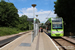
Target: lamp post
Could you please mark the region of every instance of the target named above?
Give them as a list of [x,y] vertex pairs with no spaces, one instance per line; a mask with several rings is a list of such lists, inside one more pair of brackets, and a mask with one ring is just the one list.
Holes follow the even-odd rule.
[[35,8],[36,4],[32,4],[33,10],[33,16],[34,20],[33,18],[34,24],[34,35],[35,33],[35,19],[36,21],[35,16]]
[[35,16],[38,17],[38,15]]
[[35,8],[36,4],[32,4],[33,10],[33,15],[34,27],[34,33],[32,35],[32,42],[33,42],[35,35],[35,30],[36,32],[35,27],[35,19],[36,21],[35,14]]

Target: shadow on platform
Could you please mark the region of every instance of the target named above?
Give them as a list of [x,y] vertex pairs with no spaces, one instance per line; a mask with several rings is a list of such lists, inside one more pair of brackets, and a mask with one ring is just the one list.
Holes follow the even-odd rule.
[[31,45],[31,43],[22,43],[18,46],[23,46],[30,47]]

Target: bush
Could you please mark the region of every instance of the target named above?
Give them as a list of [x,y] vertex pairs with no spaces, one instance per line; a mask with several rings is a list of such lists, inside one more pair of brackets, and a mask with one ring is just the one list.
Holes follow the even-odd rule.
[[23,32],[17,28],[13,28],[7,27],[0,27],[0,36],[10,35],[20,33],[18,32]]

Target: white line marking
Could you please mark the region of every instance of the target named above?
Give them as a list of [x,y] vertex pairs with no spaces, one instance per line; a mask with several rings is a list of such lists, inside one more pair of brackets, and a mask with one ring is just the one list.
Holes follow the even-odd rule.
[[52,42],[57,49],[58,50],[60,49],[56,46],[56,45],[51,38],[46,34],[46,36],[48,36],[48,37]]
[[23,35],[17,38],[11,42],[0,48],[0,50],[7,46],[11,44],[15,41],[22,37],[23,36],[25,35]]

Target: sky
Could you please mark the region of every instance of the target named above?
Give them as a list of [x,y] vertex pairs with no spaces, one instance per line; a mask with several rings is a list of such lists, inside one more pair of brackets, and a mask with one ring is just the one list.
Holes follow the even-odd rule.
[[[8,2],[12,2],[17,9],[18,9],[18,13],[20,17],[23,15],[27,15],[29,19],[30,18],[33,18],[33,7],[30,5],[35,4],[36,4],[36,7],[34,9],[35,11],[35,18],[39,19],[41,23],[45,23],[48,19],[48,18],[52,17],[56,17],[58,15],[54,14],[54,8],[55,10],[54,6],[55,4],[53,3],[57,0],[8,0],[10,1],[6,0],[4,1]],[[36,16],[37,14],[38,16],[37,18]]]

